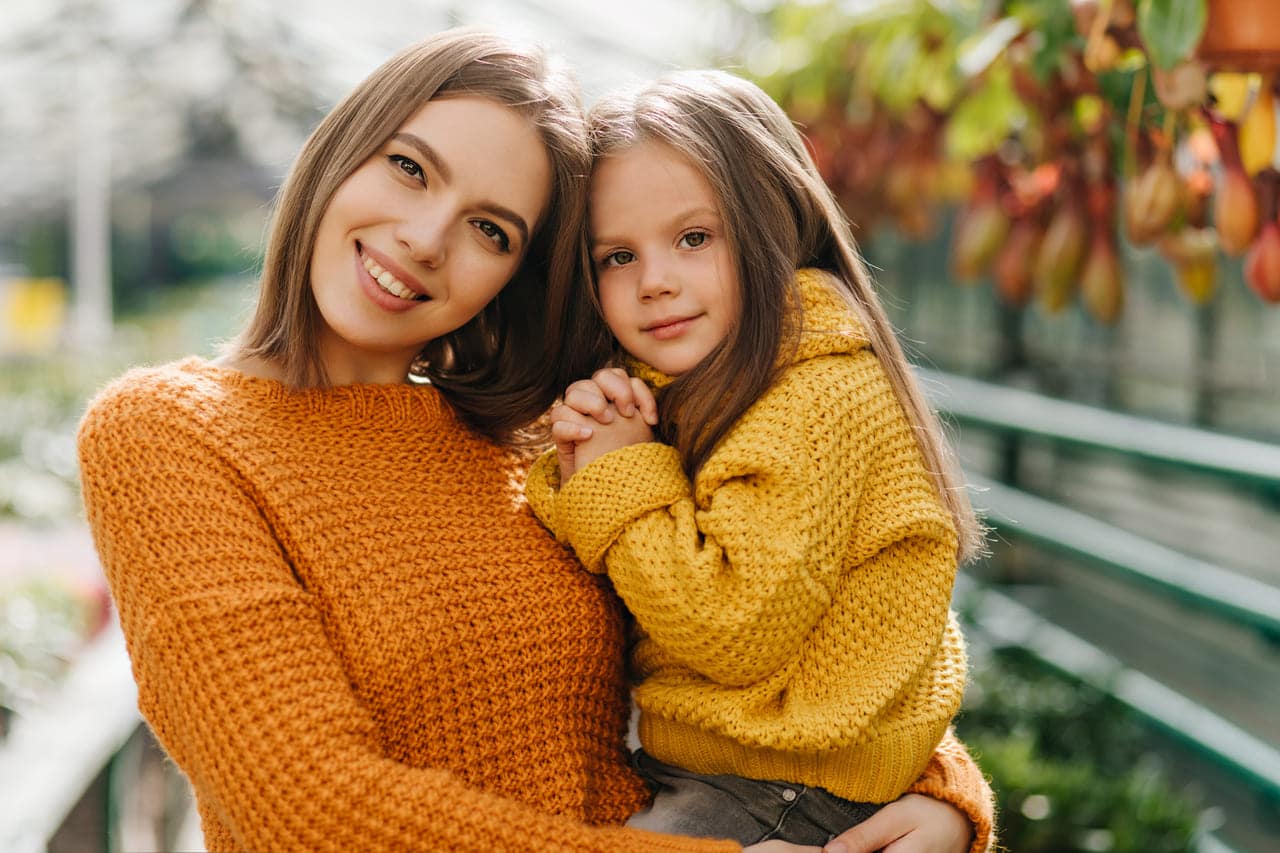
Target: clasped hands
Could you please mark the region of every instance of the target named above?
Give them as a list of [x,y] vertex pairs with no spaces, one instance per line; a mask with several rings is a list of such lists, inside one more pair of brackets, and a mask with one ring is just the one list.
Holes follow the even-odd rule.
[[605,368],[595,372],[590,379],[578,380],[567,388],[560,403],[550,410],[551,435],[556,447],[562,485],[579,470],[606,453],[633,444],[654,440],[653,428],[658,422],[657,404],[653,393],[643,381],[628,374],[620,368]]

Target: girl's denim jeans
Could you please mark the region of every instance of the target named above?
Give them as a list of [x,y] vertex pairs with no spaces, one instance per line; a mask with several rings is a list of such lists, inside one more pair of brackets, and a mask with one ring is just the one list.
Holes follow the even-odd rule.
[[753,780],[731,775],[701,775],[659,761],[638,749],[633,756],[633,763],[654,794],[652,805],[629,818],[628,826],[661,833],[734,840],[745,846],[773,838],[797,844],[821,846],[848,828],[868,819],[882,804],[847,801],[821,788],[782,782]]

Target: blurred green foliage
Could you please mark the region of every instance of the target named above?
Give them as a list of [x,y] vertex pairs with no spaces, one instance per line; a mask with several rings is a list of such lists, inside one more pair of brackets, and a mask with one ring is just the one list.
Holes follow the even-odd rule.
[[15,584],[0,586],[0,720],[13,709],[31,703],[56,682],[87,639],[101,629],[108,617],[107,595],[104,588],[63,577],[32,577]]
[[133,309],[118,319],[111,345],[102,351],[86,351],[68,346],[42,356],[11,357],[0,362],[0,518],[13,517],[35,523],[56,522],[76,517],[80,513],[74,440],[75,430],[87,401],[99,387],[131,366],[171,360],[192,353],[212,355],[219,341],[233,335],[248,312],[253,285],[245,279],[221,279],[209,282],[194,282],[152,292]]
[[1094,853],[1175,853],[1194,850],[1200,809],[1190,794],[1174,790],[1140,723],[1117,701],[1086,685],[1074,683],[1049,672],[1023,653],[1002,653],[977,662],[956,730],[974,753],[996,790],[1000,844],[1015,853]]

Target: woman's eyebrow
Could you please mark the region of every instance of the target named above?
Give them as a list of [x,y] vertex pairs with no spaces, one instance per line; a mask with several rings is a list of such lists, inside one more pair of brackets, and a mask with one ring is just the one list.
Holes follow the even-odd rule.
[[[434,169],[446,184],[452,180],[452,171],[446,163],[424,139],[412,133],[401,131],[392,135],[391,139],[401,142],[415,149]],[[530,230],[524,218],[511,209],[493,202],[487,202],[479,206],[484,210],[505,220],[520,232],[522,245],[528,243]]]
[[520,232],[521,238],[521,245],[527,244],[530,236],[529,227],[524,218],[511,209],[493,202],[486,202],[479,205],[481,209],[505,220]]
[[401,131],[393,134],[391,138],[408,145],[416,150],[439,174],[444,181],[448,182],[452,180],[452,173],[449,167],[428,143],[420,137],[411,133]]

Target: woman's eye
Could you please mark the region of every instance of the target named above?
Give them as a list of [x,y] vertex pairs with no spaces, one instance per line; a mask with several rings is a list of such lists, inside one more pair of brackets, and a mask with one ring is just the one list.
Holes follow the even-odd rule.
[[708,236],[706,232],[694,231],[683,235],[680,243],[689,248],[697,248],[704,244]]
[[410,177],[420,179],[423,175],[423,171],[421,166],[409,157],[397,154],[389,155],[389,160],[393,163],[403,172]]
[[498,226],[492,222],[485,220],[477,220],[474,224],[477,229],[489,239],[497,245],[500,250],[504,252],[510,251],[510,242],[506,233]]
[[607,255],[601,260],[601,265],[606,267],[613,266],[623,266],[632,263],[635,259],[634,254],[628,251],[622,250],[618,250]]

